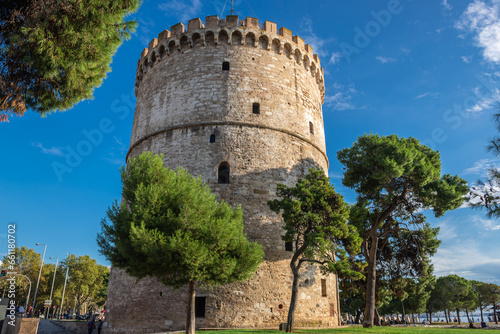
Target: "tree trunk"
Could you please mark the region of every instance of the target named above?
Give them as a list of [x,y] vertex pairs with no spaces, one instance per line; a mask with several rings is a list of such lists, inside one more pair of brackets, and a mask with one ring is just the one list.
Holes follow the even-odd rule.
[[366,283],[367,283],[366,294],[365,319],[364,317],[363,326],[365,328],[370,328],[373,326],[374,316],[375,303],[376,281],[376,265],[378,242],[378,236],[375,228],[371,233],[371,242],[370,249],[368,255],[368,261]]
[[450,319],[449,319],[448,314],[446,308],[444,311],[445,317],[447,324],[449,324],[449,320],[452,320]]
[[360,322],[361,310],[358,309],[356,313],[355,322],[355,324],[359,324]]
[[405,302],[401,301],[402,305],[402,323],[406,324],[406,316],[405,312],[404,303]]
[[460,325],[461,324],[459,312],[459,308],[456,308],[457,318],[458,325]]
[[186,334],[195,334],[195,282],[196,281],[193,280],[189,281],[188,296],[187,312],[186,327]]
[[429,309],[429,323],[432,324],[432,309]]
[[466,307],[465,309],[468,321],[470,324],[470,319],[469,315],[468,310]]
[[375,308],[374,313],[375,318],[375,322],[376,326],[381,326],[381,321],[379,313],[377,309],[378,308]]
[[483,312],[483,308],[481,307],[480,307],[481,321],[484,322]]
[[493,308],[494,316],[495,324],[498,324],[498,318],[496,312],[496,303],[493,303]]
[[290,333],[293,332],[294,318],[294,314],[296,307],[298,292],[298,285],[299,277],[298,268],[292,263],[291,265],[293,274],[293,278],[292,291],[290,304],[288,314],[287,321],[286,332]]

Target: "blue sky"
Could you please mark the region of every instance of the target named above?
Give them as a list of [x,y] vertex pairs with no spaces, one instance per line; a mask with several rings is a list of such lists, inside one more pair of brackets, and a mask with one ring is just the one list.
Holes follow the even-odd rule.
[[[486,168],[497,166],[500,162],[483,148],[496,133],[490,117],[498,108],[500,93],[500,0],[358,0],[350,1],[330,0],[314,2],[274,0],[235,0],[235,14],[272,21],[291,30],[310,44],[319,55],[325,72],[326,94],[323,110],[330,168],[329,173],[336,188],[352,203],[355,195],[341,184],[341,167],[336,158],[336,151],[349,146],[363,133],[396,134],[403,137],[415,137],[441,153],[443,173],[457,174],[472,183],[485,176]],[[166,1],[145,1],[133,18],[139,21],[139,26],[132,39],[122,45],[113,59],[112,71],[91,100],[81,102],[72,109],[42,118],[32,112],[0,125],[0,140],[3,144],[0,168],[0,218],[5,231],[0,231],[0,256],[7,252],[7,223],[15,223],[17,245],[43,250],[36,242],[48,244],[46,256],[64,258],[66,253],[92,256],[104,265],[109,263],[97,252],[96,235],[109,204],[120,197],[121,187],[118,169],[124,162],[130,139],[135,102],[133,91],[137,60],[143,48],[160,32],[179,22],[186,24],[190,18],[229,14],[230,0],[222,11],[226,1],[170,0]],[[454,273],[468,278],[500,284],[500,221],[486,218],[483,212],[464,208],[448,213],[441,219],[429,218],[433,226],[440,226],[442,244],[433,260],[437,276]]]

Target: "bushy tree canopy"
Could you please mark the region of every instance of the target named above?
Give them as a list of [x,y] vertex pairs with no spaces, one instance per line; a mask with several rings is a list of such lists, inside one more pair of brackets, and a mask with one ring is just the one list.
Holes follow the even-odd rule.
[[195,178],[180,168],[175,171],[164,167],[162,157],[146,152],[136,158],[130,160],[128,166],[121,169],[123,188],[121,206],[116,203],[108,210],[108,220],[102,220],[102,231],[98,236],[100,251],[115,266],[123,269],[130,275],[137,278],[149,276],[155,277],[164,284],[176,288],[189,283],[188,317],[186,331],[194,334],[194,285],[196,281],[204,285],[213,286],[248,279],[253,275],[263,258],[262,246],[248,241],[245,234],[241,207],[234,209],[224,201],[218,202],[215,196],[199,177]]
[[[391,243],[391,236],[395,242],[402,239],[405,234],[415,237],[422,236],[433,231],[418,230],[425,226],[426,218],[421,211],[432,208],[436,217],[442,216],[446,211],[458,208],[463,201],[463,196],[468,190],[465,180],[448,174],[441,176],[441,166],[439,153],[432,150],[413,138],[399,138],[395,135],[383,137],[371,134],[364,134],[351,147],[338,151],[338,159],[344,166],[343,185],[356,190],[358,213],[351,218],[356,220],[356,225],[362,234],[364,255],[367,262],[367,290],[364,326],[372,327],[374,317],[377,268],[377,259],[382,251],[384,240]],[[420,246],[413,250],[421,253],[422,247]]]
[[352,269],[348,254],[355,255],[359,252],[361,240],[355,228],[347,223],[349,210],[341,195],[337,194],[329,179],[322,170],[311,169],[304,179],[300,179],[294,187],[289,187],[283,184],[278,184],[276,193],[277,199],[268,202],[271,209],[277,213],[281,213],[285,224],[285,233],[283,240],[293,243],[295,250],[290,263],[293,275],[292,296],[288,315],[287,332],[293,332],[294,314],[298,292],[299,271],[303,263],[314,263],[320,266],[324,273],[337,273],[344,277],[359,278],[363,276],[357,271]]
[[52,111],[68,109],[81,100],[92,98],[94,88],[100,86],[110,69],[112,57],[124,39],[129,37],[137,24],[132,21],[125,21],[124,18],[139,8],[139,0],[86,0],[82,1],[70,0],[24,0],[20,1],[3,1],[0,10],[0,121],[6,121],[10,114],[21,115],[29,108],[43,115]]

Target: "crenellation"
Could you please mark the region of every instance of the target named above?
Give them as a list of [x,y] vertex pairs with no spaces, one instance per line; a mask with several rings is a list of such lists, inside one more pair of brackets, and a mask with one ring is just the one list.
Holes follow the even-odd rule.
[[319,54],[314,54],[313,57],[318,66],[318,68],[321,68],[320,59],[318,55]]
[[158,44],[158,40],[157,38],[153,38],[150,42],[148,46],[148,50],[149,50],[148,52],[153,50]]
[[239,23],[239,17],[236,15],[227,15],[226,18],[226,26],[229,28],[234,28],[238,27]]
[[314,55],[313,51],[313,48],[308,44],[306,44],[305,47],[306,52],[310,55],[310,56],[312,59]]
[[206,28],[209,29],[217,29],[219,24],[219,17],[216,15],[212,16],[206,16]]
[[169,30],[165,30],[158,34],[158,42],[161,43],[162,43],[171,37],[171,34]]
[[171,27],[171,35],[174,37],[178,38],[180,35],[181,34],[185,32],[185,26],[181,23],[179,23]]
[[258,18],[246,17],[245,22],[247,28],[258,30],[260,29],[259,27]]
[[265,31],[271,34],[278,34],[277,28],[277,24],[273,22],[267,21],[267,19],[264,23],[264,31]]
[[297,35],[292,37],[293,42],[295,42],[301,50],[304,50],[305,46],[304,40]]
[[281,27],[279,30],[279,35],[280,35],[287,39],[291,41],[293,40],[292,31],[284,27]]
[[220,19],[218,22],[218,27],[221,28],[225,27],[227,26],[227,22],[226,19]]
[[145,58],[148,54],[148,50],[149,52],[148,48],[144,48],[141,54],[140,60],[141,59]]
[[203,29],[204,27],[200,18],[194,18],[196,19],[189,20],[188,23],[188,32],[193,32],[194,30]]

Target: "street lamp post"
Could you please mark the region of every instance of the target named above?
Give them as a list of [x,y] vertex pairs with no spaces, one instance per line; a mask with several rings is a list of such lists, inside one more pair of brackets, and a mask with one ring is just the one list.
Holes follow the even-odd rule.
[[31,290],[31,281],[28,276],[21,274],[15,274],[18,276],[22,276],[26,278],[28,280],[29,284],[29,288],[27,297],[25,305],[25,309],[26,315],[28,311],[27,306],[28,308],[28,303]]
[[[64,299],[65,294],[65,290],[67,282],[68,277],[69,267],[68,263],[66,261],[66,266],[67,268],[65,278],[63,291],[62,295],[61,304],[59,310],[59,314],[60,316],[62,311]],[[70,255],[68,252],[67,255]]]
[[36,245],[44,245],[44,249],[41,266],[40,269],[38,279],[34,296],[33,307],[33,315],[35,312],[35,306],[37,294],[37,292],[39,285],[41,274],[44,262],[44,258],[46,250],[47,244],[44,244],[36,243]]
[[[51,301],[50,303],[50,307],[52,307],[52,297],[54,285],[56,273],[57,272],[58,258],[56,258],[56,263],[54,272],[52,285],[51,290],[50,296],[49,300]],[[46,313],[47,314],[46,318],[46,320],[49,312],[49,310],[48,309]],[[51,256],[50,259],[53,259]]]

